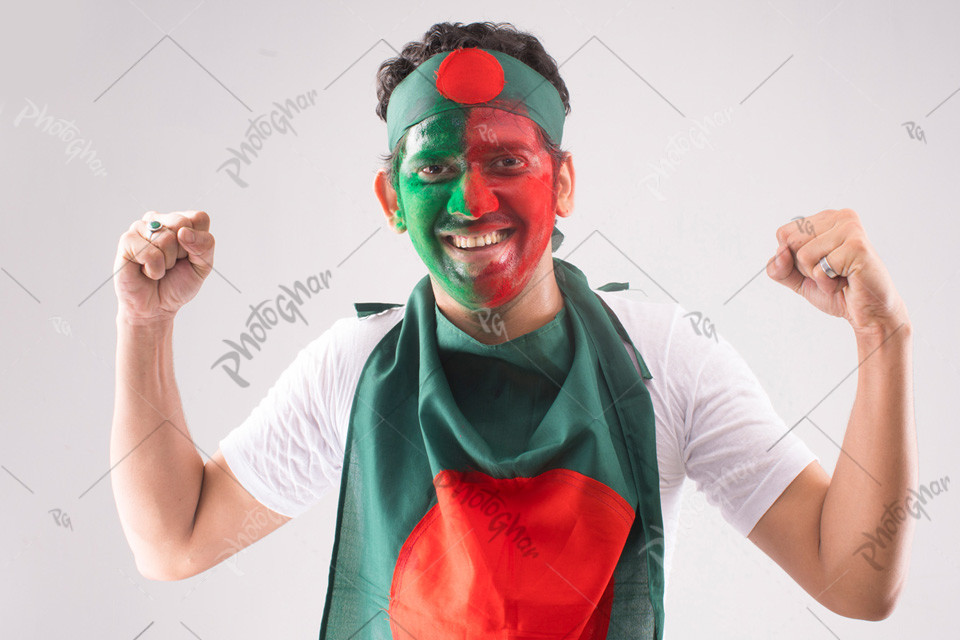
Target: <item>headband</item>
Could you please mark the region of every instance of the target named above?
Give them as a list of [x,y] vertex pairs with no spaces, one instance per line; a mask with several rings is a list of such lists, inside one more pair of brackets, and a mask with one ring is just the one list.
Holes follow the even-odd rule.
[[451,51],[438,53],[422,63],[393,89],[387,108],[388,148],[393,150],[406,130],[429,117],[442,112],[466,107],[492,107],[527,117],[539,124],[554,143],[560,145],[565,117],[564,105],[556,88],[542,75],[516,58],[495,50],[472,48],[461,48]]

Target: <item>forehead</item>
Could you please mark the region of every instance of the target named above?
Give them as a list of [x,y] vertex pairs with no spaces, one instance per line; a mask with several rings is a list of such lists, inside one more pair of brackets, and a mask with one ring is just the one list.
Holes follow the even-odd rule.
[[509,146],[525,146],[536,152],[541,147],[537,133],[537,125],[527,117],[491,107],[456,109],[439,113],[424,120],[408,130],[405,145],[405,155],[409,157],[428,152],[432,153],[441,152],[449,153],[461,151],[469,147],[479,149]]

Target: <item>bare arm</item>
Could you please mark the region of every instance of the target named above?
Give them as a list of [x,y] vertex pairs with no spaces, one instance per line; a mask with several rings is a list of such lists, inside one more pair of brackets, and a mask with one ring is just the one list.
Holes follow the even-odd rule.
[[[801,473],[760,520],[749,537],[822,604],[840,615],[871,620],[883,619],[891,614],[905,582],[915,522],[909,515],[911,494],[918,486],[917,436],[913,408],[912,363],[912,326],[904,304],[852,209],[823,211],[796,225],[788,224],[778,229],[779,254],[788,259],[768,264],[768,274],[827,313],[847,318],[855,332],[858,356],[856,396],[832,480],[816,462]],[[819,259],[828,256],[830,267],[839,274],[834,280],[825,275]],[[871,536],[881,541],[871,547]]]
[[[203,211],[162,214],[148,212],[121,236],[114,265],[114,284],[118,299],[115,405],[110,444],[111,480],[121,524],[141,574],[159,580],[171,578],[171,559],[181,555],[192,529],[201,489],[204,464],[188,432],[173,371],[173,325],[176,312],[195,296],[212,267],[214,239],[209,232],[209,216]],[[164,225],[151,234],[148,223],[157,222]],[[191,231],[197,237],[188,242]]]
[[[841,615],[875,621],[890,616],[906,579],[915,518],[885,515],[889,504],[901,509],[918,482],[916,439],[912,407],[909,328],[905,326],[879,348],[869,341],[857,342],[860,359],[857,394],[832,480],[816,462],[806,468],[760,520],[748,538],[785,569],[805,590],[826,607]],[[877,529],[896,530],[889,539],[877,533]],[[870,536],[880,539],[882,545],[871,543]],[[897,526],[884,527],[890,518]]]
[[152,324],[134,324],[122,317],[117,318],[118,339],[115,408],[110,442],[111,480],[122,528],[134,554],[138,568],[144,576],[155,579],[170,579],[170,558],[180,555],[191,532],[201,489],[204,464],[191,439],[184,417],[173,369],[173,320]]
[[205,465],[202,485],[193,528],[184,552],[179,555],[174,571],[177,579],[187,578],[198,574],[218,564],[288,522],[290,518],[271,510],[251,496],[242,486],[224,459],[222,452],[218,450]]

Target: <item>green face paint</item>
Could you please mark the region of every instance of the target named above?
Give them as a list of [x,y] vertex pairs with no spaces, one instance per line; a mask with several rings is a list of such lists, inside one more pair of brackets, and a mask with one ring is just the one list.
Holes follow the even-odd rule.
[[[497,307],[513,299],[528,284],[550,242],[556,206],[551,159],[538,138],[535,122],[523,116],[493,108],[445,110],[409,128],[397,175],[398,198],[411,241],[435,282],[451,297],[466,308]],[[479,244],[480,237],[490,245],[461,248],[458,244]]]

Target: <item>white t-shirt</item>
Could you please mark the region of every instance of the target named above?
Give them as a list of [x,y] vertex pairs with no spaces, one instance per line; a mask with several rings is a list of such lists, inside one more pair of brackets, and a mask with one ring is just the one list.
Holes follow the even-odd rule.
[[[612,292],[597,291],[618,317],[653,376],[645,381],[654,409],[664,535],[665,574],[669,575],[684,480],[688,476],[737,531],[746,536],[765,512],[815,456],[805,444],[787,428],[747,363],[725,339],[698,333],[680,304],[631,301]],[[270,509],[292,518],[304,513],[340,481],[349,416],[362,368],[380,339],[403,318],[405,305],[362,318],[350,317],[337,320],[330,328],[302,349],[246,420],[218,443],[226,461],[247,492]]]

